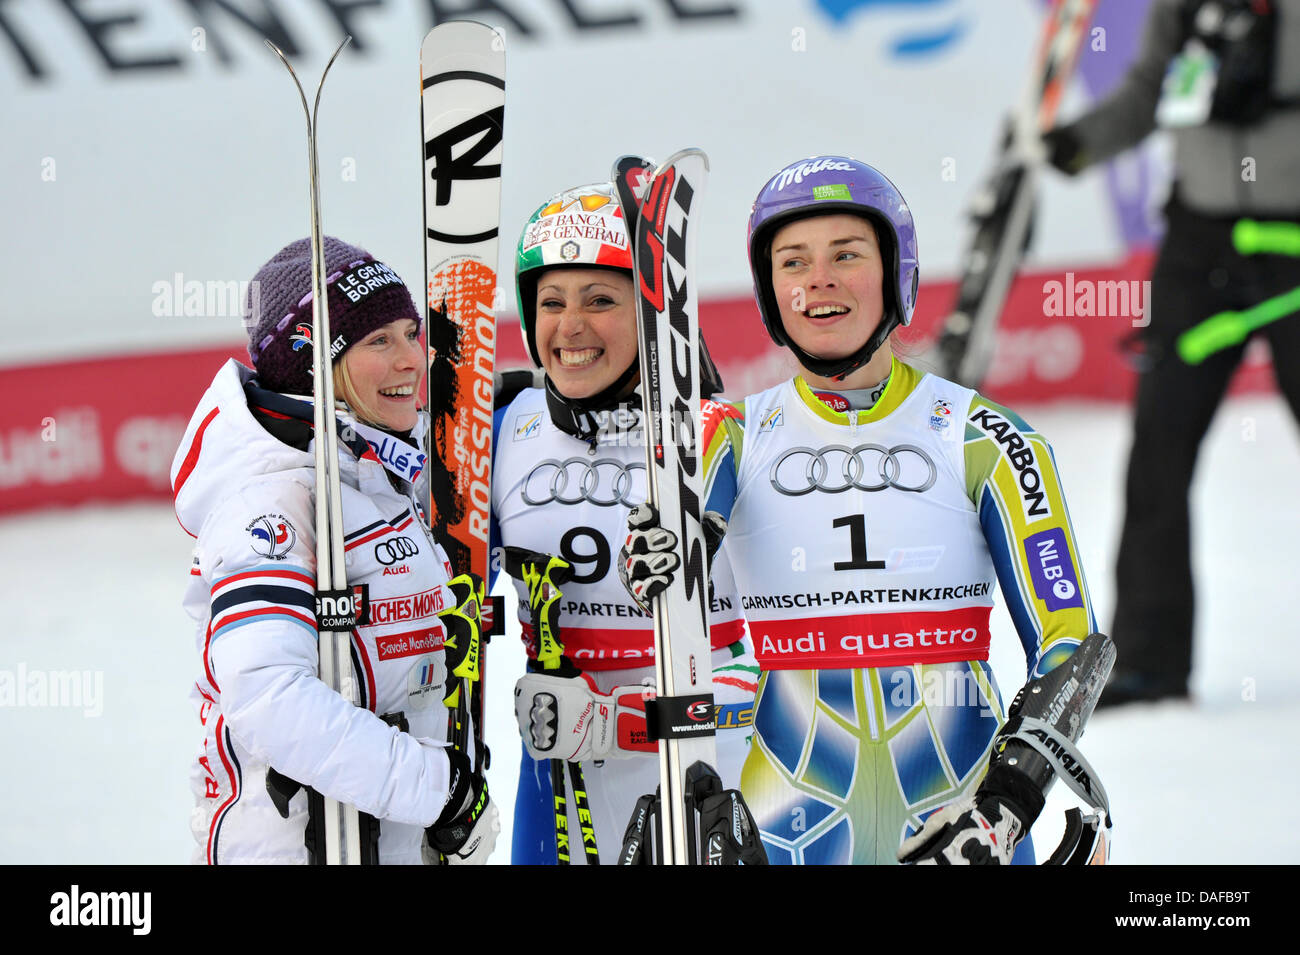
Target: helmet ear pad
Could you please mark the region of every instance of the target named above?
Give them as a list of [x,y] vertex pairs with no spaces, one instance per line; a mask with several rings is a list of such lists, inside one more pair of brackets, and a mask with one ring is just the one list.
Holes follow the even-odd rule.
[[541,368],[542,364],[536,342],[536,300],[537,284],[541,270],[532,270],[517,275],[517,284],[520,308],[519,318],[531,359],[535,367]]

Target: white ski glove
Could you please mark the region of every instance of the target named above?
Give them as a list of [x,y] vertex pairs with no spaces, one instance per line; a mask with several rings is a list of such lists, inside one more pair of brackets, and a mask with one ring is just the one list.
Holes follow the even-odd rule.
[[648,742],[645,720],[645,701],[654,697],[654,689],[639,685],[616,686],[609,694],[601,694],[585,675],[562,677],[539,672],[528,672],[517,682],[515,692],[515,712],[521,735],[529,755],[538,760],[557,759],[571,762],[626,757],[658,751],[657,743]]
[[1025,829],[1016,810],[995,796],[984,796],[977,801],[974,796],[968,796],[930,815],[920,831],[903,841],[896,855],[901,863],[929,865],[1009,865],[1019,842],[1025,834]]
[[499,811],[490,798],[484,776],[473,771],[472,762],[462,753],[448,748],[447,753],[450,765],[449,793],[443,812],[435,823],[426,829],[425,862],[436,865],[440,860],[449,865],[484,865],[493,850],[500,830]]
[[[620,578],[629,594],[645,613],[651,613],[651,600],[670,586],[673,572],[680,566],[677,535],[661,526],[656,509],[648,503],[642,503],[631,511],[628,518],[629,534],[620,550],[618,564]],[[702,516],[706,553],[709,566],[726,532],[726,520],[717,512],[705,511]]]

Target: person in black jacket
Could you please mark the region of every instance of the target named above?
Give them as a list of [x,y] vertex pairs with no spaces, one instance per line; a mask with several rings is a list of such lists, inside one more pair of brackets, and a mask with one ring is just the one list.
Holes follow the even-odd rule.
[[[1244,309],[1300,285],[1300,259],[1276,254],[1239,255],[1232,243],[1232,227],[1241,218],[1300,223],[1300,0],[1153,0],[1140,55],[1117,90],[1085,116],[1045,134],[1049,163],[1071,175],[1138,143],[1159,125],[1172,127],[1175,145],[1174,188],[1166,210],[1167,229],[1152,276],[1150,322],[1143,331],[1132,450],[1127,471],[1125,518],[1117,565],[1117,603],[1112,633],[1118,652],[1117,664],[1099,706],[1189,696],[1194,610],[1188,494],[1199,446],[1246,345],[1222,350],[1195,366],[1182,360],[1174,347],[1180,334],[1216,312]],[[1300,318],[1290,317],[1259,330],[1271,346],[1277,384],[1300,420]]]

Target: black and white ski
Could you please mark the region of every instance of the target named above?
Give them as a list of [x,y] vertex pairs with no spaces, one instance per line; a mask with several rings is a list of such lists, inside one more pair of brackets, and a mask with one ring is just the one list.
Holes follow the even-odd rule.
[[659,811],[663,838],[657,863],[686,865],[701,858],[691,786],[701,764],[711,773],[716,762],[706,554],[701,519],[704,502],[699,440],[701,380],[697,290],[692,278],[701,201],[709,166],[704,152],[692,148],[675,154],[647,175],[644,161],[631,156],[619,160],[612,175],[633,243],[646,452],[648,501],[657,509],[663,526],[677,534],[682,565],[669,588],[653,600],[657,698],[647,705],[648,731],[660,740],[661,785]]
[[[421,107],[425,241],[425,303],[430,360],[427,398],[431,422],[428,474],[430,493],[428,511],[432,532],[447,552],[456,573],[472,573],[489,580],[490,475],[496,331],[497,254],[505,92],[505,46],[500,32],[472,20],[442,23],[427,34],[421,46]],[[452,745],[467,752],[469,713],[473,716],[476,762],[481,769],[486,764],[482,704],[485,655],[481,646],[468,652],[469,671],[451,702],[450,725]],[[500,629],[501,614],[493,613],[493,631]]]
[[1001,150],[994,172],[975,194],[969,212],[975,228],[964,259],[956,303],[945,322],[934,354],[939,374],[968,387],[979,388],[993,357],[997,325],[1012,281],[1019,268],[1028,243],[1040,171],[1044,160],[1040,137],[1052,124],[1092,15],[1095,0],[1055,0],[1048,14],[1045,30],[1030,83]]

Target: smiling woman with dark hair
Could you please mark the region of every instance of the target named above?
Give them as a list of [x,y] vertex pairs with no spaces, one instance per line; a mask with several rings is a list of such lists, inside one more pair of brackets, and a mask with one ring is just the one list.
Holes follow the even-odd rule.
[[[533,362],[546,372],[543,387],[524,390],[497,411],[492,486],[495,535],[522,564],[506,559],[515,580],[530,668],[516,687],[516,712],[524,745],[514,825],[513,862],[547,864],[566,861],[557,839],[557,806],[552,800],[577,782],[567,800],[575,857],[583,854],[577,792],[585,786],[600,861],[615,862],[636,801],[659,785],[657,744],[646,741],[643,700],[654,676],[653,621],[622,588],[614,559],[631,508],[647,498],[632,257],[623,216],[610,183],[581,186],[554,196],[533,212],[519,240],[516,275],[522,333]],[[726,787],[736,788],[749,738],[748,724],[757,672],[723,555],[717,568],[711,630],[716,701],[725,704],[720,724],[733,727],[718,734],[719,773]],[[563,647],[569,664],[553,659],[537,632],[545,627]],[[550,567],[553,574],[544,588],[536,577]]]

